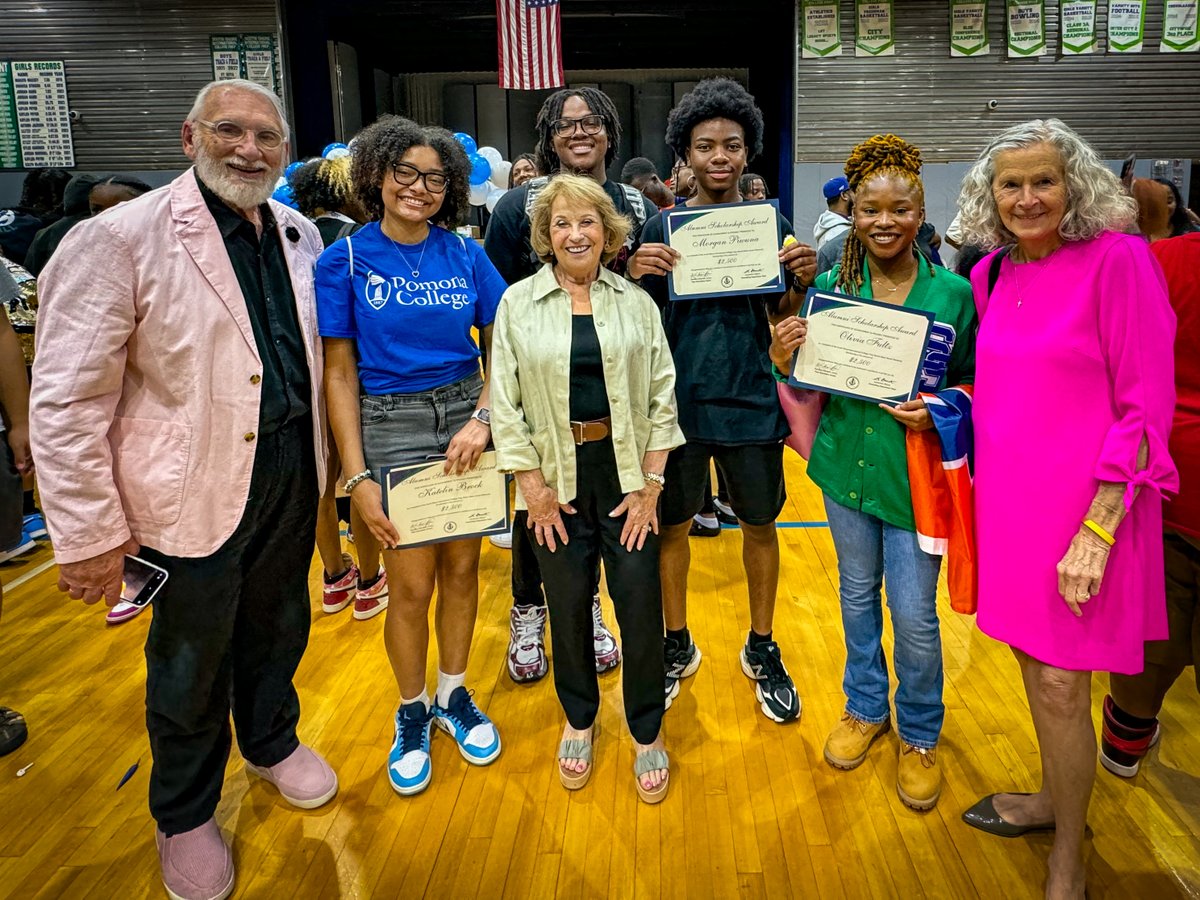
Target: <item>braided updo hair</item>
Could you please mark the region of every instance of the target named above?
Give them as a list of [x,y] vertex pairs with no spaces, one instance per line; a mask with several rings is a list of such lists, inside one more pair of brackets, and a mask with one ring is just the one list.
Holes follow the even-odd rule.
[[[922,206],[924,202],[923,185],[920,178],[921,154],[918,148],[892,133],[872,137],[854,147],[843,167],[851,189],[856,192],[863,183],[878,175],[894,176],[910,184],[916,190]],[[863,281],[862,271],[865,249],[852,226],[844,243],[838,284],[848,293],[853,294],[862,288]]]

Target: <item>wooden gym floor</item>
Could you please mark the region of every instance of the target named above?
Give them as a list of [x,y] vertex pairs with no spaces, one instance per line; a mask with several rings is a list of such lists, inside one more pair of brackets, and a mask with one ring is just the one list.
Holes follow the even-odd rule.
[[[432,786],[417,798],[401,798],[390,789],[384,770],[397,694],[381,641],[383,619],[355,622],[348,611],[325,617],[315,599],[311,643],[297,677],[303,708],[300,737],[323,752],[341,776],[337,800],[314,812],[291,810],[261,781],[249,780],[235,748],[217,821],[234,841],[238,898],[396,898],[1023,897],[1041,896],[1049,836],[1002,840],[964,826],[959,814],[986,792],[1036,789],[1039,759],[1016,665],[1010,654],[941,602],[948,714],[940,751],[946,782],[938,808],[924,815],[906,809],[895,795],[897,744],[893,734],[875,744],[865,765],[852,772],[835,771],[822,760],[822,742],[841,709],[842,641],[833,546],[818,498],[795,455],[788,454],[789,502],[781,518],[783,573],[774,632],[805,703],[800,723],[782,727],[763,718],[736,658],[749,625],[737,530],[692,542],[691,627],[705,659],[664,719],[674,781],[667,802],[652,808],[637,801],[616,672],[605,675],[595,774],[588,788],[570,795],[558,784],[554,759],[562,721],[550,678],[524,688],[511,683],[505,668],[510,597],[508,553],[484,544],[479,615],[468,683],[501,732],[505,750],[493,766],[469,767],[446,735],[434,733]],[[0,570],[6,592],[0,638],[0,702],[24,712],[32,733],[27,745],[0,761],[0,897],[163,897],[145,797],[150,760],[143,716],[143,639],[150,615],[107,629],[101,612],[59,595],[50,551],[44,548]],[[1099,771],[1090,813],[1090,896],[1120,898],[1200,898],[1200,702],[1189,670],[1172,691],[1162,715],[1164,739],[1132,782]],[[1097,721],[1107,678],[1096,676],[1093,698]],[[119,793],[116,784],[135,761],[140,769]],[[312,594],[319,598],[318,562],[313,562]]]

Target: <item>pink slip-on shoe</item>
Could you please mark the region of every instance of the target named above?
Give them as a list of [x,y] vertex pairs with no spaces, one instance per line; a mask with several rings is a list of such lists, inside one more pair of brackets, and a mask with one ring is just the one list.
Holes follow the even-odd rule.
[[274,785],[286,801],[297,808],[313,809],[321,806],[334,797],[338,790],[338,778],[326,761],[316,752],[301,744],[292,754],[276,765],[267,767],[256,766],[247,761],[246,769]]
[[230,895],[234,887],[235,873],[232,854],[214,819],[210,818],[207,822],[190,831],[168,837],[162,831],[156,830],[156,845],[158,850],[163,884],[172,900],[222,900]]

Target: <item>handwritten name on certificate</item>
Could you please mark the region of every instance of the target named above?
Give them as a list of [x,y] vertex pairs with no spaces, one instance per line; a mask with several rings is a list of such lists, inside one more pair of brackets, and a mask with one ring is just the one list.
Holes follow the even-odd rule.
[[819,390],[876,403],[896,405],[916,397],[922,363],[935,317],[933,313],[814,289],[809,289],[800,315],[807,320],[807,337],[797,352],[789,383],[794,386]]
[[779,217],[777,200],[768,200],[694,207],[681,206],[663,211],[666,243],[681,254],[668,278],[670,300],[685,300],[736,294],[781,293],[786,289],[785,274],[779,259]]
[[444,460],[384,468],[383,476],[385,510],[400,534],[399,547],[409,547],[507,532],[510,522],[506,476],[498,471],[494,451],[483,452],[476,468],[461,475],[443,474]]

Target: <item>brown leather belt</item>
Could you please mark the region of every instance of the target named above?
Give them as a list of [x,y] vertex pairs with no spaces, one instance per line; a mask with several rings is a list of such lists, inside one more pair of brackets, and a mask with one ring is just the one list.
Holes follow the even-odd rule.
[[610,436],[611,430],[611,415],[600,419],[588,421],[571,421],[570,425],[574,440],[576,445],[602,440]]

